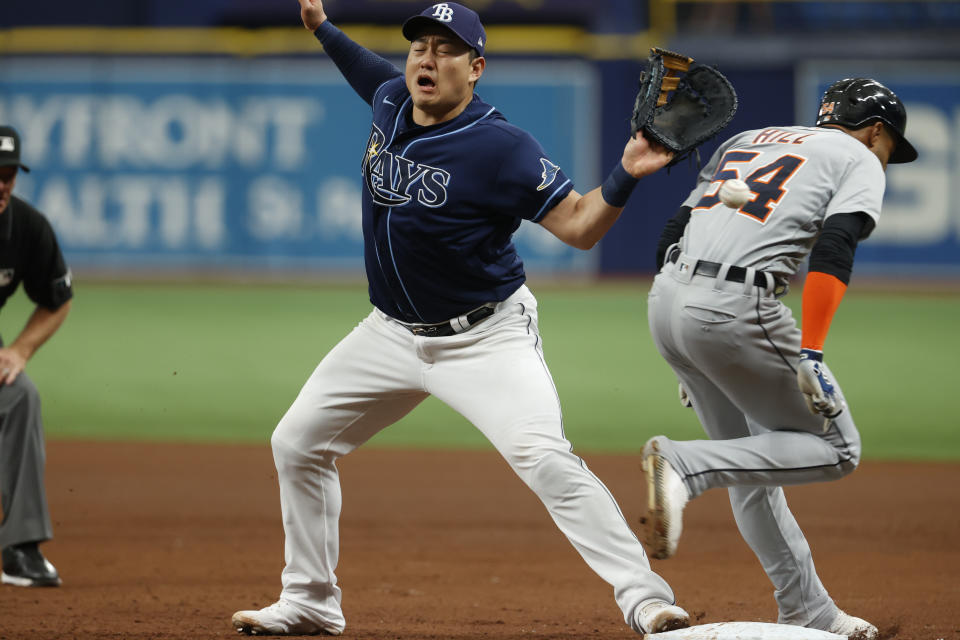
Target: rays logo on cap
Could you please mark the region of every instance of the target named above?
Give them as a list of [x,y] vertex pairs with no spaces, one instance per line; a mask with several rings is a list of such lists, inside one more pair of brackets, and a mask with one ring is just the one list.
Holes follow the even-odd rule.
[[15,146],[15,142],[13,137],[5,136],[0,136],[0,151],[12,152],[16,151]]
[[412,42],[421,36],[424,28],[440,25],[448,29],[468,46],[476,50],[478,56],[483,56],[486,34],[478,16],[472,9],[456,2],[440,2],[428,6],[420,13],[411,17],[404,22],[402,32],[405,38]]
[[433,17],[443,22],[452,22],[454,10],[446,3],[439,3],[434,5],[434,10]]

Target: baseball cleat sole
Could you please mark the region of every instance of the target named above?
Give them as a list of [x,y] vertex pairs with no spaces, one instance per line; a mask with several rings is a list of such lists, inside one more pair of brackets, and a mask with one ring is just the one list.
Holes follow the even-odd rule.
[[675,554],[682,530],[682,511],[689,499],[689,495],[680,477],[667,460],[659,452],[659,443],[655,440],[650,440],[644,448],[644,455],[642,464],[647,480],[648,507],[646,516],[642,521],[645,527],[650,556],[656,559],[667,559]]
[[0,578],[0,582],[8,585],[22,587],[56,587],[61,586],[62,580],[58,577],[53,578],[35,579],[11,575],[3,572]]

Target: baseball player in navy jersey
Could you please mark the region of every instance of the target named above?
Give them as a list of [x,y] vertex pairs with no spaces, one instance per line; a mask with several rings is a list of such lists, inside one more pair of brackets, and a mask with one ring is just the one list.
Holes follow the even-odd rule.
[[[876,627],[839,609],[817,577],[808,544],[786,503],[782,486],[837,479],[853,471],[861,458],[860,437],[840,388],[824,362],[823,348],[831,320],[849,282],[857,243],[868,236],[880,219],[887,163],[911,162],[918,154],[905,138],[906,111],[894,93],[872,79],[839,80],[824,93],[816,127],[788,126],[742,132],[723,143],[699,175],[697,185],[661,235],[657,259],[662,268],[649,295],[649,326],[659,351],[674,370],[710,440],[678,442],[659,435],[647,442],[643,453],[649,488],[648,541],[653,557],[667,558],[677,550],[685,503],[709,489],[727,487],[738,528],[759,559],[774,586],[780,622],[831,631],[857,640],[877,637]],[[788,281],[809,253],[809,271],[802,294],[802,330],[779,299]],[[748,184],[750,198],[738,208],[725,205],[717,195],[722,183],[736,178]]]
[[353,88],[372,108],[372,126],[362,154],[362,223],[372,312],[322,360],[274,431],[271,442],[278,474],[285,536],[285,564],[279,601],[261,610],[236,612],[231,623],[242,633],[266,635],[340,634],[345,627],[336,575],[340,487],[335,461],[408,413],[432,394],[473,422],[542,501],[551,517],[591,568],[612,586],[626,623],[639,633],[687,627],[690,616],[676,605],[669,585],[651,570],[644,551],[608,490],[574,453],[564,434],[559,400],[543,356],[536,299],[525,285],[524,266],[510,238],[523,219],[539,223],[567,244],[590,249],[617,219],[636,181],[668,163],[673,155],[637,136],[627,141],[622,158],[602,187],[581,195],[536,141],[473,92],[484,71],[486,35],[476,12],[454,2],[436,3],[404,23],[402,32],[411,44],[404,71],[358,45],[330,23],[319,0],[300,0],[302,18]]

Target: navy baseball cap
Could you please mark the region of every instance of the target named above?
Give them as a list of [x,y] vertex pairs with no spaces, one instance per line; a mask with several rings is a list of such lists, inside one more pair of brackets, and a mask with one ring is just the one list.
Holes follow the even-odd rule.
[[423,26],[438,24],[449,29],[482,57],[484,53],[484,48],[486,41],[486,35],[477,13],[469,8],[454,2],[442,2],[433,5],[417,15],[406,20],[402,28],[403,35],[411,42],[418,37],[420,30]]
[[0,167],[13,166],[17,166],[29,173],[29,168],[20,162],[20,150],[21,144],[19,135],[13,127],[7,126],[0,126]]

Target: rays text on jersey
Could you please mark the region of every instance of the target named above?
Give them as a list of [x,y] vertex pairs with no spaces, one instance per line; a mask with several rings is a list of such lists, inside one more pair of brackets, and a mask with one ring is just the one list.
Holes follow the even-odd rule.
[[414,198],[422,205],[430,207],[441,207],[447,200],[447,187],[450,181],[450,173],[442,169],[412,161],[383,147],[384,135],[374,126],[367,147],[363,169],[364,181],[375,203],[384,206],[401,206],[409,202]]

